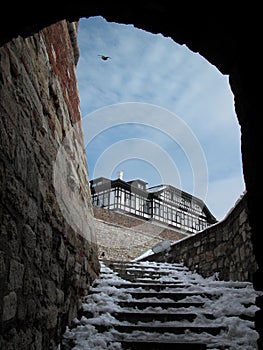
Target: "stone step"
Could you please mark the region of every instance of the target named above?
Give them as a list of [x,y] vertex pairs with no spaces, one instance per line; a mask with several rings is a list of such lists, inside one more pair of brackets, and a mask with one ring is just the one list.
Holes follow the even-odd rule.
[[[159,283],[135,283],[126,283],[118,284],[117,287],[119,288],[123,288],[127,289],[132,288],[142,288],[145,290],[149,290],[149,289],[157,291],[160,291],[164,289],[180,288],[184,288],[187,286],[184,284],[182,284],[182,281],[178,281],[178,283],[171,284]],[[95,283],[93,285],[94,288],[100,287],[100,283],[99,281]]]
[[179,342],[164,342],[162,341],[161,343],[154,341],[141,341],[135,340],[131,339],[133,340],[122,340],[121,343],[123,349],[134,350],[148,350],[146,349],[153,350],[205,350],[207,349],[206,345],[201,343]]
[[161,276],[167,276],[171,274],[167,271],[161,271],[155,270],[157,271],[151,270],[134,269],[130,270],[118,268],[113,271],[119,274],[129,275],[144,276],[154,277],[157,276],[163,277]]
[[125,308],[134,308],[142,310],[150,307],[152,308],[156,308],[161,307],[162,309],[177,308],[201,307],[205,304],[201,302],[151,302],[153,301],[147,302],[137,300],[133,301],[118,301],[117,299],[116,303],[122,307]]
[[[165,298],[165,301],[179,301],[184,299],[188,297],[200,297],[212,299],[217,299],[215,298],[219,297],[212,294],[203,292],[193,292],[177,291],[179,292],[171,291],[149,291],[145,290],[141,291],[135,291],[131,290],[131,291],[127,290],[126,294],[127,293],[131,295],[133,299],[144,299],[155,298],[161,301]],[[88,294],[92,294],[96,293],[97,294],[102,292],[104,291],[97,288],[95,289],[90,289]],[[115,294],[109,290],[107,293],[110,295]]]
[[[130,311],[124,312],[126,311],[119,311],[121,312],[116,312],[112,313],[112,316],[116,318],[117,320],[122,321],[128,321],[129,323],[142,322],[148,322],[157,321],[162,322],[181,321],[185,320],[186,321],[190,321],[192,322],[197,317],[196,313],[194,313],[188,312],[190,313],[182,312],[171,313],[165,312],[140,312],[136,311],[134,312]],[[213,314],[208,314],[206,313],[202,315],[209,319],[214,318]]]
[[[121,266],[128,267],[135,267],[144,268],[159,269],[163,269],[164,267],[164,265],[162,264],[158,264],[154,266],[152,264],[146,265],[148,264],[143,264],[136,262],[126,261],[108,260],[104,260],[103,263],[108,267],[112,268]],[[180,269],[180,268],[185,270],[188,268],[181,263],[174,263],[171,265],[167,265],[167,269],[171,270],[178,269],[176,268]]]
[[[152,284],[164,284],[169,285],[176,284],[185,283],[185,281],[180,280],[177,278],[173,280],[167,281],[160,279],[161,276],[157,276],[152,278],[148,278],[148,276],[146,280],[142,275],[142,278],[134,276],[123,276],[117,275],[120,277],[125,281],[137,283]],[[193,282],[189,283],[192,285],[196,285],[196,283],[191,283]]]
[[135,281],[137,283],[155,283],[160,283],[168,285],[173,284],[182,283],[182,281],[177,277],[172,280],[165,281],[159,281],[159,279],[149,278],[140,278],[134,279],[129,277],[128,276],[128,280],[130,278],[131,281]]
[[156,326],[148,325],[143,325],[133,324],[129,325],[111,324],[110,326],[100,325],[95,325],[96,329],[100,332],[105,332],[112,328],[116,331],[122,333],[143,332],[160,334],[161,335],[165,333],[177,334],[178,335],[187,332],[200,334],[204,332],[213,335],[217,335],[224,331],[228,331],[226,327],[214,326],[202,326],[204,325],[196,326],[172,326],[160,325]]
[[130,271],[144,271],[155,272],[159,272],[163,273],[164,272],[169,273],[179,271],[184,271],[188,270],[186,267],[180,266],[167,269],[160,268],[157,266],[149,266],[128,264],[116,263],[112,263],[105,265],[109,268],[114,271],[120,271],[118,270],[125,271],[123,270]]
[[[122,349],[131,350],[167,350],[165,349],[172,350],[204,350],[209,349],[212,347],[207,348],[206,344],[194,342],[167,342],[157,343],[149,341],[146,342],[142,341],[137,342],[138,344],[137,346],[135,343],[134,347],[129,347],[129,343],[134,341],[132,340],[127,340],[129,339],[121,341],[122,345]],[[213,350],[234,350],[233,347],[226,345],[217,345],[216,348],[214,346]]]
[[145,291],[145,292],[130,291],[129,294],[131,294],[134,299],[151,298],[156,298],[160,300],[163,299],[169,299],[174,301],[178,301],[183,299],[187,297],[192,297],[196,296],[205,297],[212,299],[216,297],[217,296],[214,296],[209,293],[188,292],[149,292]]
[[121,269],[117,269],[113,271],[115,272],[115,273],[124,275],[133,276],[137,276],[140,278],[150,278],[154,277],[154,278],[159,276],[159,278],[168,276],[172,276],[173,279],[177,279],[180,274],[176,272],[173,272],[171,275],[171,272],[167,271],[161,271],[155,270],[157,271],[149,270],[134,269],[132,270]]
[[[118,276],[126,280],[135,280],[141,278],[148,278],[154,280],[158,280],[163,277],[165,276],[169,276],[169,274],[167,273],[163,274],[151,273],[147,273],[140,271],[141,272],[137,272],[139,271],[132,273],[118,272],[117,273]],[[175,277],[172,278],[176,279]]]
[[[200,290],[196,285],[195,278],[190,278],[185,284],[185,279],[179,271],[188,270],[181,265],[168,270],[166,265],[162,265],[163,271],[156,266],[146,266],[129,262],[108,262],[111,270],[105,269],[101,275],[101,279],[96,280],[90,289],[89,294],[98,293],[91,298],[91,309],[87,305],[78,316],[79,324],[84,327],[80,332],[79,339],[85,334],[85,326],[92,325],[96,342],[103,338],[107,344],[107,348],[118,348],[134,350],[200,350],[211,349],[224,350],[232,348],[225,344],[224,338],[221,344],[221,337],[227,337],[229,330],[226,321],[222,325],[209,321],[216,320],[209,307],[211,301],[216,301],[220,296],[217,289],[215,293],[211,287],[211,293]],[[242,315],[231,315],[247,321],[253,320],[248,309],[247,314],[245,310]],[[116,275],[124,279],[120,282]],[[229,283],[229,288],[232,288],[232,283]],[[246,307],[252,306],[247,302]],[[244,287],[240,282],[239,287]],[[217,345],[213,347],[215,340]],[[191,289],[186,288],[191,285]],[[208,306],[206,303],[209,299]]]
[[[131,280],[138,279],[146,279],[148,280],[153,279],[151,280],[156,280],[171,276],[171,274],[170,273],[166,271],[161,272],[156,271],[140,270],[115,270],[114,272],[120,277],[124,279],[133,279]],[[172,277],[172,281],[177,280],[180,278],[177,275],[173,274]]]
[[140,263],[134,264],[136,263],[128,263],[124,264],[121,262],[119,263],[113,262],[109,264],[105,264],[107,267],[112,268],[112,269],[121,267],[129,269],[142,269],[161,270],[169,270],[171,273],[171,271],[182,270],[188,270],[188,268],[187,267],[182,265],[183,264],[174,264],[170,266],[167,265],[166,268],[164,266],[152,265],[138,264]]

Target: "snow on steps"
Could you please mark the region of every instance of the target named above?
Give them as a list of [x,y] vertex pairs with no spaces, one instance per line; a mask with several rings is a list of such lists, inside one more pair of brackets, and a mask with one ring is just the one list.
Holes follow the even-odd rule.
[[158,350],[163,349],[194,350],[213,349],[248,350],[257,349],[256,342],[258,335],[254,329],[254,315],[258,308],[254,305],[257,293],[253,289],[251,283],[218,281],[216,276],[205,279],[199,275],[191,272],[181,264],[156,263],[152,262],[123,262],[101,260],[101,275],[93,284],[80,312],[79,316],[65,332],[61,346],[61,350],[79,350],[84,349],[101,350],[134,349],[132,350],[147,349]]

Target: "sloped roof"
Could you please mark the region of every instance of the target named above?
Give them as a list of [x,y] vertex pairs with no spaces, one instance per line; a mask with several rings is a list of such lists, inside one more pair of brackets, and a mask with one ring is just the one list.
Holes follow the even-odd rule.
[[217,220],[210,211],[206,205],[203,200],[190,194],[175,187],[171,185],[165,184],[159,184],[161,185],[154,186],[147,189],[147,192],[152,193],[161,194],[159,193],[166,191],[164,190],[170,189],[177,192],[185,197],[188,197],[189,199],[193,199],[199,204],[203,211],[206,215],[209,220],[207,220],[211,223],[215,223],[218,221]]

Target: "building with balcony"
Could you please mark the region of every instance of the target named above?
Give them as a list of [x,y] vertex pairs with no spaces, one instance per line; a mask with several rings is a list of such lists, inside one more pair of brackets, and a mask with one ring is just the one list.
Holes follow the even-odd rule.
[[191,234],[198,232],[217,222],[216,218],[212,214],[202,200],[173,186],[167,184],[163,184],[151,187],[147,187],[147,182],[137,179],[130,181],[124,181],[121,176],[114,181],[104,177],[97,178],[90,181],[90,185],[93,205],[101,207],[105,209],[137,217],[149,221],[165,225],[178,230],[180,232]]

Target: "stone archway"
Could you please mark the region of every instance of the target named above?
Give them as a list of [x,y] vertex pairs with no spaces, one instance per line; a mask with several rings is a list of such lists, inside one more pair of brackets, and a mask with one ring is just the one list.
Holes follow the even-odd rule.
[[[114,5],[102,0],[99,5],[92,3],[84,4],[78,1],[73,4],[64,4],[63,8],[55,9],[46,4],[43,11],[32,12],[31,4],[23,1],[19,17],[13,22],[12,9],[13,3],[7,4],[6,10],[1,13],[0,44],[4,45],[12,39],[22,36],[27,37],[60,20],[76,21],[81,17],[87,17],[97,15],[101,15],[109,21],[115,21],[120,23],[133,24],[137,27],[153,33],[161,33],[165,36],[169,36],[181,44],[186,44],[193,52],[198,52],[219,69],[224,74],[228,74],[230,78],[230,85],[235,97],[235,107],[238,120],[241,126],[242,140],[242,156],[244,177],[248,194],[248,201],[249,219],[253,235],[252,240],[257,261],[259,268],[254,278],[254,285],[256,289],[263,290],[263,261],[260,242],[261,223],[260,216],[260,205],[261,193],[260,178],[261,140],[258,119],[261,112],[259,95],[257,88],[258,73],[260,65],[258,55],[254,46],[259,40],[256,15],[257,9],[248,8],[238,10],[238,14],[230,13],[223,8],[215,10],[198,7],[194,8],[180,8],[177,12],[169,5],[159,1],[142,3],[135,1],[128,4]],[[262,346],[263,313],[262,299],[257,302],[261,307],[261,311],[257,313],[256,325],[261,337],[260,343]],[[23,267],[13,262],[12,271],[18,271]],[[9,297],[11,302],[15,297],[12,293]],[[29,229],[28,235],[33,236]],[[9,16],[10,22],[6,23]],[[1,79],[4,79],[2,71]],[[222,6],[219,2],[218,6]]]

